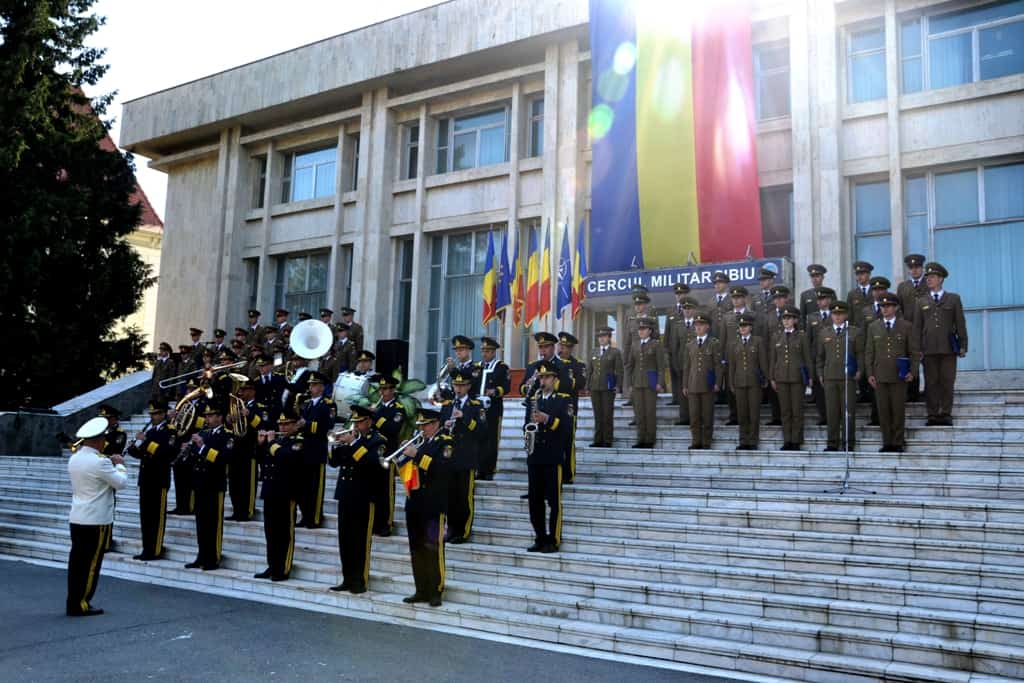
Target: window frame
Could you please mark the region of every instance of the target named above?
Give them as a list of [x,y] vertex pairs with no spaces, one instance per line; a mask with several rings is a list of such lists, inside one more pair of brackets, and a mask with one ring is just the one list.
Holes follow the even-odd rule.
[[[754,85],[755,91],[755,116],[757,121],[772,121],[792,117],[792,82],[791,78],[792,66],[790,55],[790,43],[787,39],[754,44],[752,48]],[[789,91],[787,100],[786,113],[768,116],[763,116],[762,91],[761,86],[766,75],[777,75],[784,72],[788,75],[787,82]],[[785,48],[786,58],[786,67],[772,67],[768,69],[762,69],[760,55],[762,50],[778,49]]]
[[[322,296],[322,304],[326,305],[327,294],[331,286],[329,279],[330,275],[330,252],[322,250],[315,251],[287,253],[277,257],[277,264],[274,290],[275,308],[286,308],[290,310],[289,321],[296,322],[298,311],[297,307],[288,303],[288,297],[296,295],[307,297],[314,294]],[[305,290],[290,293],[287,289],[287,277],[288,261],[305,259],[306,263]],[[324,258],[325,280],[323,290],[309,290],[311,269],[310,264],[313,258]],[[314,314],[316,310],[310,310],[309,313]]]
[[[872,20],[845,27],[846,59],[846,100],[848,104],[857,104],[887,99],[887,78],[884,70],[886,51],[886,33],[884,23],[878,20]],[[869,57],[880,53],[883,58],[883,68],[882,93],[876,97],[858,100],[853,98],[854,78],[854,63],[857,58]],[[880,47],[857,51],[853,50],[853,39],[855,34],[861,34],[869,32],[877,32],[881,34],[882,42]]]
[[267,154],[251,156],[253,175],[252,186],[251,209],[258,210],[265,208],[267,173],[269,164]]
[[[794,234],[795,230],[794,221],[795,216],[794,212],[793,187],[790,183],[781,185],[763,186],[759,188],[759,201],[761,208],[762,236],[762,243],[767,252],[768,246],[786,246],[786,257],[792,259],[795,241]],[[765,206],[767,197],[781,196],[784,194],[786,198],[789,229],[788,240],[784,241],[765,241],[764,228]]]
[[[510,138],[511,108],[508,102],[501,103],[493,103],[441,117],[437,119],[435,142],[435,174],[469,170],[483,167],[480,163],[481,146],[480,141],[482,131],[504,128],[503,153],[503,161],[485,165],[490,166],[500,163],[508,163]],[[474,163],[467,167],[458,169],[454,168],[455,139],[456,135],[462,135],[475,131]],[[498,112],[502,111],[503,119],[502,124],[493,124],[455,131],[457,120]],[[441,130],[444,123],[448,137],[442,141]],[[443,160],[444,170],[440,170]]]
[[[865,232],[857,232],[857,187],[871,185],[886,185],[889,197],[887,205],[891,207],[892,197],[892,189],[890,179],[886,176],[870,175],[851,179],[850,196],[850,233],[852,240],[852,250],[858,260],[863,258],[859,248],[859,240],[884,237],[888,237],[890,246],[890,261],[892,257],[892,236],[893,232],[891,212],[888,216],[888,227],[884,229],[875,229]],[[875,262],[876,271],[881,272],[888,272],[891,263],[880,264]]]
[[[326,145],[319,145],[288,151],[283,153],[286,172],[282,177],[282,189],[281,198],[283,204],[336,196],[336,185],[338,169],[338,158],[336,141]],[[311,183],[312,196],[302,199],[294,199],[295,185],[294,181],[296,170],[302,170],[306,168],[313,168]],[[316,195],[318,171],[320,167],[329,165],[334,167],[334,180],[330,186],[330,194]],[[297,167],[298,159],[303,156],[322,153],[327,151],[333,151],[333,158],[329,161],[316,162],[308,166]]]
[[[527,105],[527,153],[525,156],[529,158],[543,156],[544,152],[544,126],[545,106],[544,95],[528,98]],[[540,106],[540,114],[535,113],[534,108],[539,102]],[[538,127],[538,131],[534,131],[535,123]]]
[[361,139],[361,131],[345,134],[346,143],[349,147],[349,154],[348,155],[351,160],[351,177],[347,179],[346,188],[346,192],[354,192],[358,190],[360,153]]
[[[419,156],[422,152],[422,134],[419,119],[400,124],[402,146],[399,176],[399,180],[412,180],[417,178]],[[413,161],[413,149],[416,153],[416,159]],[[413,130],[416,134],[416,140],[413,139]]]

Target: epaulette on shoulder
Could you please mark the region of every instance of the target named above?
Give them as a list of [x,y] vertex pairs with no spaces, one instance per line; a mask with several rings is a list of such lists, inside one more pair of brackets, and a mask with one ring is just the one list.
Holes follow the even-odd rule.
[[556,392],[556,395],[561,398],[572,398],[569,394],[561,392]]
[[470,400],[469,398],[469,403],[472,405],[482,405],[481,401],[475,398],[471,398]]
[[446,400],[443,400],[441,404],[443,406],[451,405],[454,402],[451,400]]
[[449,441],[453,441],[454,437],[450,434],[446,433],[442,433],[440,436],[441,441],[442,440]]

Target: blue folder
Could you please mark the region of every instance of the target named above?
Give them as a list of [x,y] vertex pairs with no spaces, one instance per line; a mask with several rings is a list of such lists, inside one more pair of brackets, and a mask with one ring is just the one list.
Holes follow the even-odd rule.
[[846,368],[848,377],[853,377],[857,374],[858,368],[856,357],[853,353],[847,353],[847,359]]
[[708,389],[714,391],[716,383],[716,375],[714,369],[709,369],[707,372],[707,379]]
[[961,351],[961,343],[960,336],[955,332],[950,334],[950,343],[951,349],[954,354],[959,355]]
[[900,380],[905,380],[910,372],[910,359],[907,357],[897,357],[896,360],[897,370],[898,376]]
[[653,390],[656,390],[658,383],[658,370],[647,370],[647,377],[649,388]]
[[609,372],[606,376],[606,388],[609,390],[615,390],[617,385],[616,381],[616,377],[614,373]]
[[803,382],[804,386],[808,385],[810,381],[810,376],[807,366],[801,366],[800,369],[801,375]]

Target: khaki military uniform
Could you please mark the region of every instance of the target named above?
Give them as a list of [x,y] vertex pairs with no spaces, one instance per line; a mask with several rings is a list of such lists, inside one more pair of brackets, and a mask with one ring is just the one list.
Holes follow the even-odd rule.
[[724,316],[733,311],[731,296],[726,292],[721,300],[718,299],[718,293],[713,293],[708,305],[707,309],[711,316],[711,328],[710,333],[719,339],[724,340],[725,331]]
[[614,398],[617,391],[621,393],[624,371],[622,353],[617,347],[609,346],[602,352],[601,346],[597,346],[592,353],[588,367],[587,385],[589,389],[593,408],[595,423],[593,442],[598,445],[610,446],[614,440]]
[[917,356],[919,352],[913,333],[912,324],[895,317],[891,330],[884,319],[873,321],[868,328],[865,344],[865,374],[876,379],[875,391],[884,448],[903,448],[905,444],[905,427],[906,377],[900,378],[898,370],[898,358],[906,358],[909,369],[909,359]]
[[348,338],[350,343],[353,343],[357,354],[364,349],[364,329],[362,325],[354,321],[350,324]]
[[[823,331],[832,324],[830,312],[825,311],[825,317],[821,318],[821,310],[815,309],[812,313],[806,316],[804,328],[808,338],[808,343],[811,351],[812,363],[811,367],[812,375],[817,376],[816,370],[818,350],[818,342]],[[824,385],[820,382],[815,381],[812,387],[812,398],[816,406],[818,414],[818,425],[823,426],[827,424],[827,414],[824,391]]]
[[801,292],[796,304],[800,309],[802,317],[806,319],[818,310],[817,299],[817,289],[812,287]]
[[813,376],[814,370],[811,358],[809,336],[802,331],[796,330],[790,333],[783,332],[773,337],[769,357],[769,377],[776,385],[779,398],[784,444],[799,445],[803,443],[804,437],[803,415],[804,389]]
[[708,335],[702,343],[696,338],[687,344],[687,357],[684,383],[689,403],[691,439],[691,448],[710,448],[713,435],[713,416],[715,396],[724,382],[720,375],[722,355],[721,342],[716,338]]
[[[741,313],[732,309],[722,315],[722,333],[719,337],[723,348],[723,357],[728,364],[728,357],[731,346],[739,341],[738,320]],[[728,382],[723,382],[722,390],[727,394],[727,401],[729,408],[728,424],[737,424],[739,419],[736,396]],[[745,308],[743,312],[754,315],[755,320],[753,326],[752,335],[764,337],[764,326],[762,317],[752,312],[749,308]]]
[[944,292],[937,303],[930,292],[917,300],[917,309],[914,314],[913,333],[923,356],[925,379],[925,396],[929,421],[934,423],[952,425],[951,415],[958,356],[953,346],[958,343],[960,351],[966,353],[968,346],[968,333],[961,299],[956,293]]
[[847,294],[846,300],[850,308],[850,323],[863,330],[866,329],[866,321],[864,317],[864,313],[865,307],[871,306],[873,302],[870,285],[863,287],[859,285],[855,285]]
[[[911,278],[899,284],[896,292],[901,304],[901,316],[913,325],[914,319],[917,309],[917,300],[922,296],[926,296],[928,292],[923,276],[915,283]],[[920,380],[920,358],[911,358],[911,369],[916,379],[908,384],[908,402],[917,402],[921,401]]]
[[764,317],[769,310],[775,310],[770,288],[766,289],[761,288],[749,296],[751,302],[750,309],[754,312]]
[[639,444],[654,444],[656,440],[656,412],[657,384],[664,385],[668,366],[668,358],[660,340],[651,338],[644,342],[639,340],[635,341],[625,362],[626,370],[631,380],[633,405],[637,423]]
[[856,394],[857,380],[855,376],[847,376],[847,349],[856,365],[857,372],[864,372],[864,334],[856,327],[848,323],[838,335],[831,323],[820,330],[817,340],[816,373],[824,388],[828,432],[827,443],[828,449],[839,450],[845,445],[850,450],[855,450],[856,420]]
[[682,307],[677,307],[676,312],[668,316],[664,341],[669,357],[671,375],[673,399],[679,404],[679,424],[689,424],[688,402],[683,395],[683,379],[686,354],[686,346],[696,335],[691,317],[688,325]]
[[[645,313],[639,316],[633,315],[628,316],[622,338],[622,351],[624,362],[628,363],[633,345],[639,343],[639,319],[643,317],[649,317],[657,321],[657,313],[650,308],[648,308]],[[631,390],[632,384],[630,374],[627,372],[624,378],[625,385],[624,390],[627,396],[631,396]],[[660,331],[656,326],[651,331],[650,339],[661,339]]]
[[739,425],[739,447],[744,448],[756,448],[759,440],[759,415],[763,384],[766,382],[766,373],[768,368],[767,343],[761,336],[752,335],[745,340],[739,335],[727,348],[726,356],[729,386],[736,402]]

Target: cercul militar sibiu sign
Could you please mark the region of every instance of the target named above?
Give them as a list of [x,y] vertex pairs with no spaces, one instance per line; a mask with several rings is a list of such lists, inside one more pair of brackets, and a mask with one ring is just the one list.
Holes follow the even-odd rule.
[[777,274],[776,283],[784,283],[784,258],[762,258],[732,262],[665,268],[651,270],[593,274],[588,276],[586,284],[587,298],[607,297],[628,295],[636,285],[643,285],[649,292],[672,291],[676,283],[684,283],[692,289],[709,289],[713,287],[712,280],[715,273],[721,271],[727,274],[733,284],[751,285],[758,283],[761,268],[773,269]]

